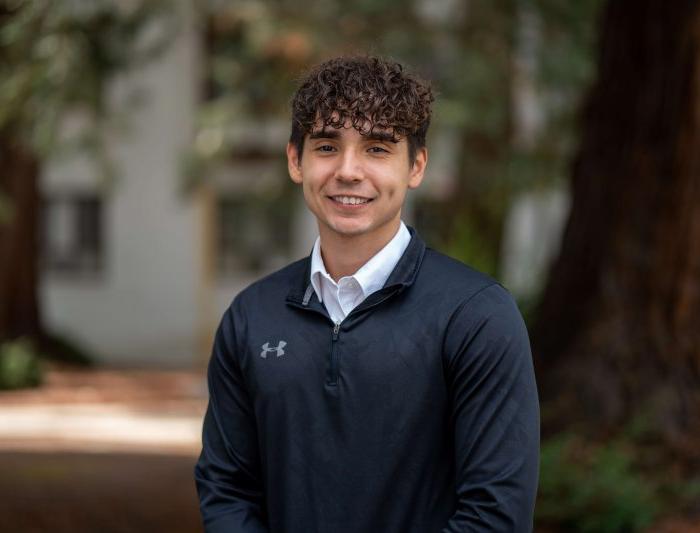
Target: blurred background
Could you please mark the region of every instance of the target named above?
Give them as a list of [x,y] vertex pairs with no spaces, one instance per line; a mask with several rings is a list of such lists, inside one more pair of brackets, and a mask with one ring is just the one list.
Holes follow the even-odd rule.
[[201,532],[193,478],[207,393],[204,375],[215,325],[235,294],[253,280],[311,252],[317,227],[287,175],[283,150],[291,127],[288,106],[297,78],[312,64],[344,52],[390,55],[432,82],[438,94],[428,141],[430,162],[424,184],[409,197],[404,218],[434,247],[498,278],[516,297],[530,330],[542,408],[542,454],[536,532],[700,532],[700,1],[660,2],[649,0],[308,0],[302,4],[286,0],[1,0],[0,11],[0,528],[1,532]]

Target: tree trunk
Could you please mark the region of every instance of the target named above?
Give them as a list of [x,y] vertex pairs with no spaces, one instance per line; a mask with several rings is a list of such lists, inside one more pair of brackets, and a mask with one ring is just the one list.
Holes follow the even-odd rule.
[[32,152],[8,136],[0,134],[0,193],[8,199],[11,210],[9,218],[0,222],[0,341],[24,336],[39,340],[42,332],[37,296],[38,274],[38,231],[37,224],[39,209],[38,180],[38,163]]
[[611,0],[603,13],[598,77],[583,111],[581,147],[573,167],[572,207],[559,257],[553,265],[533,332],[533,344],[541,392],[554,424],[580,421],[598,429],[611,429],[638,415],[649,417],[672,443],[695,455],[690,438],[700,436],[700,1],[690,0],[663,3],[652,0]]

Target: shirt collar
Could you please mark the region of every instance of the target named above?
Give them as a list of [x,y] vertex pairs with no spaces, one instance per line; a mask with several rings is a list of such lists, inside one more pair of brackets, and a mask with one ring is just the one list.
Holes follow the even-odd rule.
[[[376,254],[351,276],[359,283],[365,297],[383,287],[411,240],[411,235],[402,220],[399,229],[394,237]],[[320,250],[320,237],[316,238],[311,257],[310,280],[318,300],[322,302],[321,280],[322,276],[332,280],[325,267]]]
[[310,280],[317,297],[320,302],[322,302],[321,277],[322,276],[332,279],[325,268],[320,249],[320,237],[317,237],[312,251],[311,260],[311,269]]

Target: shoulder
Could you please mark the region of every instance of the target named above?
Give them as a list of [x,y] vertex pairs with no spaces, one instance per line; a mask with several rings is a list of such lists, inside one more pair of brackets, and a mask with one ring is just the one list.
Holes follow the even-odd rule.
[[493,278],[445,255],[432,251],[425,273],[438,282],[427,284],[436,287],[439,313],[443,321],[443,352],[448,370],[453,370],[463,364],[484,364],[486,368],[502,364],[506,368],[519,368],[531,359],[527,329],[520,311],[514,298],[506,288]]
[[234,337],[239,339],[246,336],[249,325],[262,321],[274,320],[286,306],[286,298],[294,288],[302,286],[308,261],[308,256],[290,264],[249,284],[236,295],[223,313],[219,323],[219,331],[225,338]]
[[426,248],[416,281],[417,288],[422,292],[437,294],[446,302],[450,302],[454,305],[459,305],[475,296],[480,292],[490,287],[494,287],[493,291],[505,290],[494,278],[471,267],[455,259],[430,248]]
[[427,247],[416,284],[419,300],[427,302],[436,301],[438,306],[449,314],[451,323],[468,321],[478,323],[486,319],[504,321],[519,329],[522,318],[514,299],[508,290],[494,278],[440,252]]
[[309,258],[305,257],[290,264],[253,282],[238,293],[233,300],[229,308],[238,313],[245,312],[253,307],[257,309],[265,308],[272,306],[282,305],[291,291],[306,285],[305,277],[307,273]]

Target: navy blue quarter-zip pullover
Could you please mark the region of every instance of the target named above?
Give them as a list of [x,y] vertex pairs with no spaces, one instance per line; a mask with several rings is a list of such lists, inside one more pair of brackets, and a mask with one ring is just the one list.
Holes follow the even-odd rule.
[[303,259],[253,284],[239,294],[224,315],[216,335],[208,373],[210,397],[203,428],[203,449],[194,471],[206,533],[375,533],[531,532],[538,473],[539,441],[538,401],[527,332],[512,297],[495,280],[426,247],[412,228],[412,240],[383,288],[368,297],[336,326],[314,294],[309,278],[310,258]]

